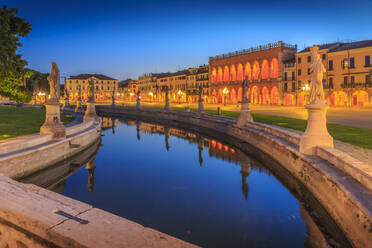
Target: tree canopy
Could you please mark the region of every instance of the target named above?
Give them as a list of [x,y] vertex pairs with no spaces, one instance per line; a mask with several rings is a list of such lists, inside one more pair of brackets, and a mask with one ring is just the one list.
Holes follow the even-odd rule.
[[20,54],[17,53],[18,48],[22,46],[20,38],[28,35],[31,30],[31,24],[24,19],[16,16],[18,10],[13,8],[9,9],[5,6],[0,9],[0,82],[0,94],[18,102],[29,100],[30,94],[26,87],[25,82],[26,78],[30,76],[25,69],[27,61],[23,60]]

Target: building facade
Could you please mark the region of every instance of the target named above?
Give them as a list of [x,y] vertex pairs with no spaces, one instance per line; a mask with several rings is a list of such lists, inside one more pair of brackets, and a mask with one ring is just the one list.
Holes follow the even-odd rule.
[[204,65],[199,67],[191,68],[171,73],[172,72],[162,73],[156,73],[145,74],[139,77],[137,81],[139,91],[142,100],[148,102],[165,102],[165,96],[166,88],[168,88],[169,100],[174,103],[196,103],[198,100],[198,93],[200,84],[204,85],[203,93],[205,97],[208,97],[209,91],[208,66]]
[[[338,42],[319,46],[319,52],[326,70],[324,74],[323,85],[327,104],[331,106],[356,107],[364,107],[372,105],[372,64],[371,60],[372,54],[372,40],[361,41],[345,43]],[[308,95],[308,91],[310,83],[310,67],[312,60],[309,47],[296,54],[296,72],[298,84],[300,85],[297,95],[297,105],[303,105],[307,103]]]
[[279,42],[235,52],[221,55],[209,58],[210,84],[210,102],[220,104],[238,104],[242,98],[242,90],[241,85],[244,78],[247,78],[249,83],[248,97],[253,104],[283,104],[284,100],[283,88],[284,86],[284,62],[293,59],[297,49],[297,45],[289,45],[279,41]]
[[65,87],[67,90],[71,101],[77,101],[79,94],[79,86],[81,90],[81,97],[83,101],[88,100],[89,88],[89,82],[94,80],[95,94],[95,98],[97,102],[111,101],[113,92],[117,100],[120,97],[117,95],[118,91],[118,80],[104,75],[98,74],[81,74],[76,76],[72,76],[69,78],[65,79]]

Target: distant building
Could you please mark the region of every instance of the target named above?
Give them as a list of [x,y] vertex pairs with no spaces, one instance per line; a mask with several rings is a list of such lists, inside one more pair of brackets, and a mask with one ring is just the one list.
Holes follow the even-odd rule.
[[201,66],[199,67],[191,68],[175,72],[145,74],[139,77],[137,81],[138,89],[139,90],[143,101],[156,102],[165,102],[165,96],[166,88],[169,88],[169,98],[171,102],[188,103],[197,102],[199,84],[201,83],[206,87],[203,91],[205,95],[209,95],[208,70],[208,66]]
[[249,83],[248,97],[253,104],[283,104],[284,100],[284,81],[285,61],[293,59],[297,50],[297,45],[289,45],[280,41],[276,43],[224,54],[209,58],[210,84],[210,101],[213,103],[235,104],[242,101],[242,90],[241,85],[244,78],[247,78]]
[[[319,45],[319,52],[326,70],[324,74],[323,84],[325,91],[327,102],[330,106],[359,106],[361,107],[371,105],[372,101],[372,64],[371,60],[372,54],[372,40],[343,43],[339,42],[335,43]],[[297,105],[302,105],[306,104],[309,85],[310,87],[310,67],[312,60],[310,48],[306,48],[296,54],[296,68],[297,82],[299,86],[297,96]]]
[[113,91],[116,98],[120,97],[117,94],[118,86],[118,80],[104,75],[98,74],[81,74],[76,76],[72,76],[69,78],[65,79],[65,87],[69,94],[71,100],[77,100],[79,92],[79,86],[81,89],[81,95],[83,100],[86,100],[88,98],[89,86],[89,81],[94,81],[95,93],[95,97],[96,101],[110,101],[112,98]]
[[117,84],[119,85],[118,92],[120,95],[120,99],[126,101],[133,101],[136,99],[135,96],[137,93],[138,89],[138,85],[136,80],[131,79],[128,79],[121,81]]

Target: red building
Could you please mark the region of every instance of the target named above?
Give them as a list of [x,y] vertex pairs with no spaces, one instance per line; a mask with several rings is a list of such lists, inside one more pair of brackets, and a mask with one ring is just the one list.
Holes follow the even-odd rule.
[[210,103],[216,103],[235,104],[241,101],[242,92],[241,83],[246,76],[249,83],[248,97],[253,104],[283,104],[284,96],[284,63],[289,60],[294,59],[297,49],[297,45],[289,45],[280,41],[276,43],[238,51],[209,58],[210,84]]

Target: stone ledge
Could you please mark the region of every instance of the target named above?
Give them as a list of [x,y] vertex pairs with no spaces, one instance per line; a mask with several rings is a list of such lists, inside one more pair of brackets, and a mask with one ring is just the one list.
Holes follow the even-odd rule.
[[[57,246],[64,247],[98,247],[102,248],[109,247],[197,247],[193,245],[180,240],[152,229],[146,228],[138,224],[102,210],[93,208],[89,205],[33,185],[22,184],[0,174],[0,219],[4,220],[24,230],[50,242]],[[82,224],[61,215],[55,214],[55,210],[61,210],[71,215],[88,221],[88,224]]]
[[52,136],[49,134],[41,134],[43,135],[37,134],[33,134],[29,135],[26,135],[12,138],[0,141],[0,155],[13,152],[20,150],[26,149],[30,147],[40,145],[40,144],[48,142],[52,140]]
[[[21,150],[6,154],[0,155],[0,172],[12,178],[19,178],[24,177],[49,166],[77,153],[92,144],[100,135],[101,125],[101,121],[93,126],[91,121],[85,125],[81,125],[78,129],[79,132],[75,132],[64,139],[60,140],[55,140],[44,143]],[[70,146],[72,144],[80,146],[78,148]],[[79,129],[87,125],[89,127],[85,129]]]

